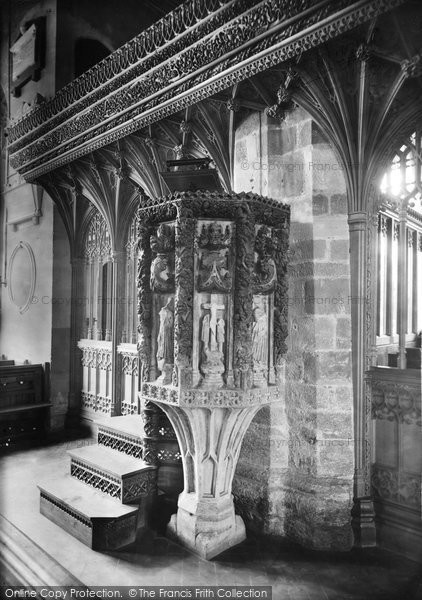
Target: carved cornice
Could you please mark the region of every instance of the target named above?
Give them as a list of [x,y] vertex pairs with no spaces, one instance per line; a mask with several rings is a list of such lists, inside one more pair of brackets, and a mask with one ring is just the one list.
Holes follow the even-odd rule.
[[[323,43],[403,3],[403,0],[384,0],[350,3],[346,0],[321,2],[315,5],[314,1],[287,2],[282,6],[269,0],[258,6],[247,0],[234,0],[226,10],[220,9],[214,20],[208,17],[204,19],[204,27],[198,26],[193,33],[181,38],[173,48],[167,47],[148,60],[139,58],[133,70],[128,68],[126,52],[121,49],[91,70],[86,83],[88,91],[87,97],[75,103],[52,120],[47,111],[44,117],[39,113],[36,119],[32,112],[18,124],[12,127],[9,132],[11,164],[30,181],[51,170],[76,158],[128,135],[134,131],[198,102],[230,86]],[[103,75],[112,63],[119,73],[119,60],[124,66],[124,75],[118,76],[112,69],[113,78]],[[105,86],[105,97],[97,97],[101,92],[91,90],[90,78],[95,78],[96,87]],[[78,96],[81,83],[79,78],[75,84]]]
[[187,211],[191,217],[215,218],[228,218],[235,219],[239,210],[243,210],[247,204],[257,220],[261,223],[272,227],[276,221],[279,227],[288,226],[290,212],[290,207],[275,200],[252,193],[244,193],[212,192],[205,190],[200,190],[193,192],[175,192],[159,199],[145,198],[138,212],[139,219],[144,223],[153,224],[165,220],[176,219],[178,209]]
[[257,388],[246,390],[234,389],[210,390],[194,389],[180,390],[173,386],[164,386],[154,383],[148,382],[143,384],[142,390],[141,394],[142,398],[154,402],[178,406],[201,407],[228,407],[239,408],[280,401],[282,394],[281,388],[277,386],[272,386],[265,389]]
[[31,112],[12,124],[9,129],[10,144],[14,144],[19,139],[28,136],[27,141],[34,138],[28,134],[33,130],[44,126],[47,120],[52,127],[87,107],[91,103],[105,96],[119,87],[196,41],[229,19],[242,12],[249,6],[253,6],[253,1],[238,3],[237,12],[233,10],[233,1],[221,11],[219,0],[189,0],[154,24],[60,90],[50,101],[41,103]]

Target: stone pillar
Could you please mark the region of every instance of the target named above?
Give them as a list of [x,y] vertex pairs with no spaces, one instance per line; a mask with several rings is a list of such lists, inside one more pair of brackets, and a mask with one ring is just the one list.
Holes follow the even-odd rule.
[[53,431],[62,429],[66,421],[69,409],[69,389],[70,385],[69,372],[69,366],[71,359],[71,312],[75,302],[71,295],[71,280],[72,276],[68,235],[56,207],[53,211],[54,222],[53,253],[54,259],[52,273],[52,299],[51,352],[53,358],[50,371],[50,400],[52,404],[50,411],[50,426]]
[[368,218],[366,213],[360,212],[349,213],[350,247],[351,289],[350,299],[353,336],[352,335],[354,423],[354,452],[355,462],[354,485],[353,527],[356,544],[360,546],[376,546],[375,532],[374,510],[369,488],[370,448],[368,436],[369,432],[370,408],[367,404],[367,398],[365,385],[366,319],[367,253],[366,239]]
[[86,298],[82,298],[83,287],[83,279],[85,259],[74,257],[71,261],[71,296],[72,300],[71,307],[71,330],[70,375],[69,408],[67,416],[66,423],[70,427],[79,424],[80,420],[81,402],[80,398],[82,386],[81,360],[79,351],[77,348],[77,343],[80,338],[81,334],[80,330],[84,315]]
[[291,208],[290,245],[287,279],[289,290],[286,306],[287,352],[285,356],[285,393],[279,395],[279,401],[259,412],[246,436],[234,485],[236,496],[242,500],[242,514],[249,516],[266,533],[288,536],[306,546],[322,549],[348,550],[352,543],[351,512],[353,501],[354,450],[351,323],[349,239],[346,190],[342,169],[331,148],[315,127],[309,115],[302,108],[288,112],[284,121],[254,114],[245,118],[236,133],[235,189],[260,189],[261,193],[289,204]]
[[259,406],[240,408],[221,408],[217,406],[174,407],[167,405],[161,405],[175,429],[182,455],[184,471],[184,489],[178,500],[178,513],[172,516],[168,529],[170,535],[204,558],[210,559],[228,548],[241,542],[246,538],[245,526],[240,516],[235,515],[231,486],[235,468],[244,434]]
[[112,345],[111,352],[112,378],[111,376],[112,396],[112,416],[121,415],[121,405],[119,359],[117,349],[119,343],[122,326],[122,311],[123,303],[120,295],[123,288],[123,279],[125,260],[125,252],[112,251],[111,285],[110,287],[111,293],[108,297],[111,302],[111,310],[107,305],[107,313],[110,309],[111,323],[111,339]]
[[[149,322],[144,321],[140,352],[150,360],[149,378],[143,380],[140,394],[142,404],[155,403],[165,412],[176,432],[184,467],[184,491],[179,497],[177,514],[172,516],[168,533],[204,558],[210,558],[245,539],[245,529],[242,519],[236,516],[231,491],[233,478],[243,438],[252,419],[261,407],[275,401],[282,393],[282,359],[285,347],[285,274],[288,233],[288,209],[283,205],[255,195],[217,194],[198,192],[172,196],[162,205],[143,208],[149,219],[150,247],[154,258],[150,263],[150,278],[141,264],[144,289],[140,291],[142,315],[150,314]],[[173,373],[170,382],[167,377],[167,367],[173,360]]]

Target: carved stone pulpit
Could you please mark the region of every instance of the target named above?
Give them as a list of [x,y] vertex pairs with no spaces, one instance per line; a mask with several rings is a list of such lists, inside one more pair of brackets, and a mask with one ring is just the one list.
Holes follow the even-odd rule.
[[183,461],[184,489],[178,499],[178,510],[169,523],[168,531],[182,543],[205,558],[211,558],[246,538],[243,520],[235,514],[231,491],[233,478],[244,434],[257,411],[266,404],[281,398],[283,379],[282,373],[285,348],[287,310],[286,275],[289,217],[289,207],[254,194],[230,194],[198,191],[175,193],[162,200],[152,202],[139,208],[139,349],[142,366],[140,397],[143,409],[156,404],[166,413],[176,433]]

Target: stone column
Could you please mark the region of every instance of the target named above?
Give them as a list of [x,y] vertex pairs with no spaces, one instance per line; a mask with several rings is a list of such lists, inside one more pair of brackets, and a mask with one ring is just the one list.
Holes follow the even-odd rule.
[[125,258],[124,252],[113,251],[112,255],[111,284],[111,295],[107,297],[111,302],[111,311],[107,306],[107,313],[110,310],[111,324],[111,336],[112,348],[111,352],[112,370],[111,387],[112,385],[112,416],[121,415],[121,404],[119,363],[117,349],[119,343],[122,321],[121,309],[123,306],[123,302],[120,296],[122,288],[124,268]]
[[81,294],[83,290],[83,279],[85,259],[81,258],[72,258],[71,263],[72,270],[71,295],[72,300],[71,307],[71,336],[70,377],[69,408],[66,420],[66,426],[72,426],[79,423],[80,407],[81,377],[81,362],[80,353],[77,348],[77,343],[80,337],[81,332],[80,330],[84,315],[86,298],[82,298]]
[[169,535],[175,537],[193,551],[206,559],[210,559],[228,548],[241,542],[246,538],[245,526],[240,516],[236,516],[231,491],[232,481],[243,437],[260,405],[241,408],[200,406],[190,407],[177,407],[161,404],[176,432],[182,457],[184,470],[184,490],[179,497],[177,514],[172,516],[168,529]]
[[362,546],[375,546],[375,536],[374,510],[369,488],[369,475],[370,461],[368,433],[368,420],[370,416],[365,389],[366,306],[366,291],[367,261],[366,244],[367,214],[362,212],[349,213],[351,290],[352,348],[353,361],[352,365],[354,412],[354,455],[355,459],[354,486],[353,526],[356,544]]

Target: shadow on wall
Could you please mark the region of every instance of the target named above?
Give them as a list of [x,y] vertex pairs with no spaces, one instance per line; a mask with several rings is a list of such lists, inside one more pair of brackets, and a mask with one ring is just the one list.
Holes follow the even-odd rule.
[[103,44],[97,40],[88,38],[81,38],[76,40],[74,50],[74,77],[76,78],[87,70],[110,54],[110,50]]
[[267,532],[270,509],[269,494],[270,462],[270,437],[268,433],[271,422],[271,413],[270,406],[265,406],[257,413],[246,433],[242,445],[238,462],[233,481],[233,492],[236,512],[243,518],[247,529],[256,532]]

